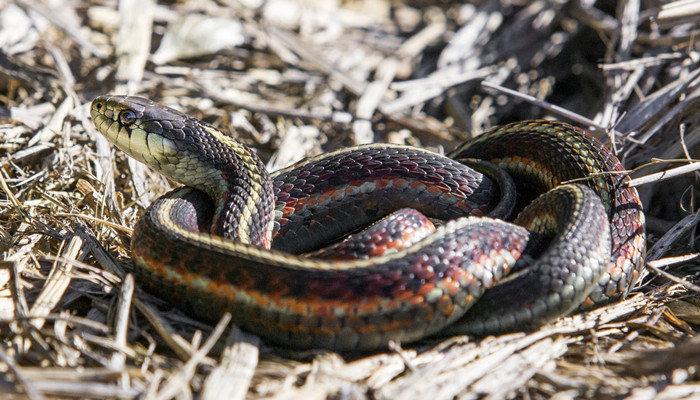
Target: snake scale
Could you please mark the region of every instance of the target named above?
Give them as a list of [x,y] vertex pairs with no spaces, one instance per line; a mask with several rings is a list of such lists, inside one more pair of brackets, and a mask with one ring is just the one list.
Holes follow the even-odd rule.
[[[155,200],[135,226],[131,248],[139,284],[196,316],[212,321],[228,310],[237,324],[271,342],[292,347],[353,351],[383,348],[392,340],[406,343],[442,332],[480,335],[522,330],[531,330],[586,305],[609,301],[625,296],[638,278],[645,251],[644,215],[636,190],[625,185],[628,178],[618,159],[607,148],[579,128],[552,121],[525,121],[498,127],[456,148],[448,157],[406,146],[375,144],[349,148],[306,159],[270,175],[254,152],[236,139],[195,118],[143,98],[124,96],[99,96],[91,104],[91,115],[97,129],[125,153],[185,185]],[[424,217],[444,221],[431,230],[396,246]],[[404,208],[420,210],[421,216],[391,213]],[[327,243],[342,241],[330,250],[315,250]],[[513,223],[502,221],[515,209],[518,214]]]

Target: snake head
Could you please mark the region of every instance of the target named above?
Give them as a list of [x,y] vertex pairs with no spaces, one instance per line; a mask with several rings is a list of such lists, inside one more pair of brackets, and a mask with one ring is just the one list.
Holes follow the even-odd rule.
[[[217,210],[227,209],[229,203],[241,209],[240,215],[249,215],[257,205],[255,200],[261,196],[269,196],[274,199],[270,177],[262,162],[253,151],[232,137],[200,120],[173,109],[143,98],[128,96],[107,95],[98,97],[92,102],[90,113],[96,128],[109,140],[124,152],[170,178],[183,184],[206,192],[217,205]],[[236,225],[237,221],[228,218],[217,231],[232,231],[227,225]],[[263,225],[271,225],[273,217],[266,215]],[[231,234],[230,237],[247,237],[242,234]],[[247,224],[241,224],[241,231],[247,229]],[[273,206],[268,206],[270,213]]]
[[[176,157],[179,151],[176,141],[177,130],[171,128],[177,127],[182,128],[187,116],[173,109],[165,107],[146,99],[127,96],[99,96],[92,102],[90,113],[94,124],[101,133],[122,151],[157,170],[167,173],[167,165],[177,161]],[[170,124],[170,129],[164,129],[164,124]]]
[[[147,99],[130,96],[99,96],[92,103],[90,112],[95,126],[106,138],[124,152],[172,179],[192,187],[205,191],[215,199],[218,194],[225,190],[227,184],[222,177],[222,173],[230,162],[230,147],[219,138],[227,136],[202,122],[180,112]],[[219,137],[214,136],[211,132],[215,132]]]

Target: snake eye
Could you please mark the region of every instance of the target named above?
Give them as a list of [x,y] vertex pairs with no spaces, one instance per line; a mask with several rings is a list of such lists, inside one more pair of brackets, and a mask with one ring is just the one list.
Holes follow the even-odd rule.
[[121,124],[125,125],[129,125],[133,123],[136,119],[136,115],[133,111],[127,110],[123,111],[119,114],[119,120]]

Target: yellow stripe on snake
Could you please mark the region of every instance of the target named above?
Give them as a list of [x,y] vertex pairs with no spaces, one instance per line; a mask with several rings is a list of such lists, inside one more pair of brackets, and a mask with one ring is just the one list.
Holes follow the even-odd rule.
[[[626,187],[627,176],[619,161],[607,148],[579,128],[552,121],[525,121],[499,127],[460,146],[446,157],[413,147],[379,144],[354,147],[310,158],[270,175],[252,149],[200,120],[145,99],[125,96],[100,96],[92,102],[91,115],[97,129],[125,153],[185,185],[155,200],[136,225],[131,245],[140,285],[201,318],[213,320],[229,310],[236,324],[268,340],[285,346],[349,351],[385,348],[390,340],[408,343],[443,331],[479,335],[535,329],[588,303],[605,302],[625,296],[639,276],[645,250],[644,216],[636,189]],[[418,210],[427,217],[445,221],[412,239],[403,237],[416,226],[429,225],[421,215],[392,212],[406,208]],[[519,212],[513,223],[503,221],[514,209]],[[306,254],[334,241],[337,247]]]

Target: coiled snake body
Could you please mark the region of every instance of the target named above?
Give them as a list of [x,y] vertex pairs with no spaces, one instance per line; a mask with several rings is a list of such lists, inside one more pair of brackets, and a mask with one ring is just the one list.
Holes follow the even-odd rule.
[[[96,128],[126,153],[187,186],[156,199],[136,225],[132,241],[132,252],[141,284],[198,316],[213,320],[229,309],[238,325],[273,342],[292,347],[318,347],[344,351],[384,348],[390,340],[410,342],[446,329],[451,333],[484,334],[534,329],[589,302],[608,301],[625,295],[639,275],[645,248],[643,212],[635,189],[625,187],[626,177],[620,163],[608,149],[581,130],[565,124],[546,121],[526,121],[503,126],[462,145],[446,157],[412,147],[378,144],[355,147],[307,159],[270,176],[256,154],[238,141],[195,118],[139,97],[101,96],[92,102],[91,115]],[[401,208],[416,208],[427,216],[448,222],[394,249],[397,239],[384,239],[356,259],[323,259],[319,254],[299,255],[369,224]],[[407,231],[389,219],[347,239],[347,249],[364,248],[366,238]],[[501,170],[470,158],[489,160],[514,177],[516,190]],[[520,211],[513,224],[490,217],[507,217],[513,207]],[[380,246],[390,250],[374,253]]]

